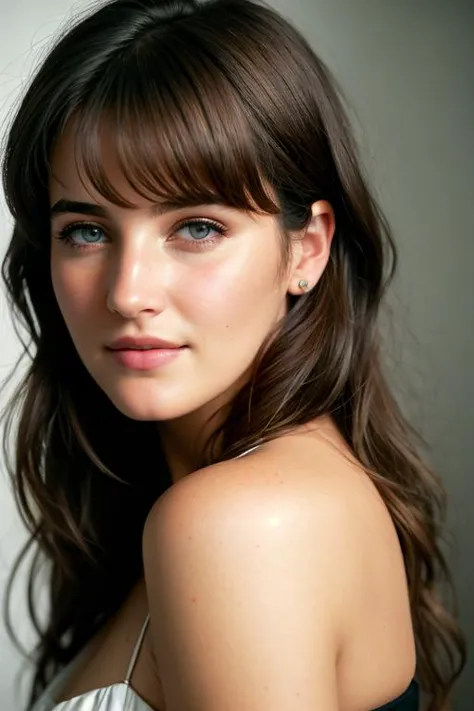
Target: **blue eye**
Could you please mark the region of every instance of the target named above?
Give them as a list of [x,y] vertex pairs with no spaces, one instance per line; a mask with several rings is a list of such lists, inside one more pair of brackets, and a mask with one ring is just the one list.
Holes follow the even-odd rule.
[[59,239],[69,243],[73,246],[78,246],[78,247],[100,243],[102,237],[104,237],[104,230],[96,225],[84,223],[75,223],[67,226],[59,232]]
[[192,238],[191,240],[185,239],[184,242],[208,244],[217,241],[215,237],[211,238],[208,236],[210,231],[214,230],[219,236],[223,236],[227,230],[224,226],[217,222],[207,219],[189,220],[181,224],[176,230],[177,233],[184,229],[188,229]]

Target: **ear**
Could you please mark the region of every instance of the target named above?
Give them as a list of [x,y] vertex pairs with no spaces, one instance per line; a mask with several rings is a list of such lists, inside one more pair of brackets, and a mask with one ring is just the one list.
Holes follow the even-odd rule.
[[[315,286],[322,274],[329,259],[331,245],[335,229],[335,218],[333,209],[329,202],[322,199],[312,204],[312,216],[308,227],[301,233],[292,237],[292,255],[288,286],[288,294],[301,295],[302,291],[307,291]],[[298,286],[301,280],[308,282],[307,286]]]

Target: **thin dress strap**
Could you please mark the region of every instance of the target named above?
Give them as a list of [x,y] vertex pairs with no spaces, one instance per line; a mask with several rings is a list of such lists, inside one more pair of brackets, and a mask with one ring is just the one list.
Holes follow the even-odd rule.
[[134,668],[142,645],[143,641],[150,619],[150,614],[148,613],[145,620],[134,648],[130,661],[124,682],[125,684],[129,685]]
[[262,445],[258,444],[254,446],[240,454],[235,456],[234,458],[238,458],[243,456],[251,452],[260,446]]

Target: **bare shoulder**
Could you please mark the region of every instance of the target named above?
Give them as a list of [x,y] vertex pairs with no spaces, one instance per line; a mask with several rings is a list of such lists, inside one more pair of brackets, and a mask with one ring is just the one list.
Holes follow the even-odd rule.
[[386,507],[372,482],[337,434],[327,428],[318,436],[302,434],[271,441],[245,457],[222,462],[200,470],[182,479],[165,492],[152,510],[147,520],[146,535],[157,533],[161,526],[169,527],[176,523],[179,528],[196,526],[202,531],[225,533],[232,537],[238,531],[240,536],[246,531],[250,536],[258,531],[277,538],[281,531],[285,537],[292,531],[309,536],[304,540],[314,553],[315,536],[327,535],[334,546],[343,544],[350,557],[351,541],[358,530],[363,537],[367,518],[371,521],[370,531],[371,537],[377,525],[389,535],[392,527]]
[[[305,435],[278,439],[243,457],[197,471],[171,487],[152,509],[144,530],[143,547],[146,587],[151,616],[152,642],[169,711],[259,708],[263,710],[322,708],[336,711],[342,690],[338,680],[343,656],[352,653],[345,640],[359,637],[353,620],[370,614],[370,585],[375,569],[380,579],[373,586],[380,594],[382,577],[390,572],[392,564],[403,565],[390,517],[376,489],[337,439]],[[350,697],[357,681],[344,683]]]
[[301,564],[307,564],[305,557],[311,556],[313,574],[316,578],[323,570],[337,577],[340,584],[345,574],[350,580],[351,570],[358,578],[360,574],[359,554],[364,557],[369,538],[372,549],[375,541],[382,542],[396,539],[390,516],[376,488],[341,440],[326,428],[321,436],[296,435],[269,442],[245,457],[216,464],[196,472],[182,479],[165,492],[150,513],[145,527],[144,540],[154,539],[156,546],[161,537],[169,545],[171,535],[178,544],[181,537],[188,542],[219,541],[219,546],[227,546],[235,556],[240,548],[243,555],[248,556],[258,540],[272,541],[282,554],[286,545],[289,555],[294,555],[294,545],[301,553]]
[[[363,487],[354,483],[351,487],[341,483],[334,467],[351,467],[342,457],[331,462],[329,451],[323,456],[326,446],[311,445],[305,455],[306,439],[299,439],[271,442],[245,457],[216,464],[193,473],[177,482],[158,501],[148,517],[144,533],[144,545],[158,553],[162,544],[170,552],[170,546],[175,546],[181,557],[186,549],[193,560],[201,553],[204,566],[207,560],[215,564],[217,555],[234,562],[256,560],[267,551],[269,556],[277,554],[281,564],[286,563],[294,572],[298,563],[315,585],[322,574],[337,576],[339,584],[347,569],[344,560],[351,565],[353,560],[354,527],[359,519],[354,510],[354,497],[351,488]],[[373,492],[364,495],[375,500],[372,505],[377,505]],[[249,569],[247,565],[239,569],[242,575]],[[334,590],[330,596],[334,603]]]

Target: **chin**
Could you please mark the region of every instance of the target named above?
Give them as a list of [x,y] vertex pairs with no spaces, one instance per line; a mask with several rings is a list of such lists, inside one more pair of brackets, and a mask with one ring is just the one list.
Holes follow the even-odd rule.
[[166,387],[163,383],[151,382],[147,379],[141,379],[137,382],[130,381],[122,383],[116,381],[112,384],[98,381],[98,384],[113,404],[122,414],[131,419],[139,421],[164,421],[174,419],[185,415],[197,408],[202,403],[191,403],[190,399],[182,389]]

